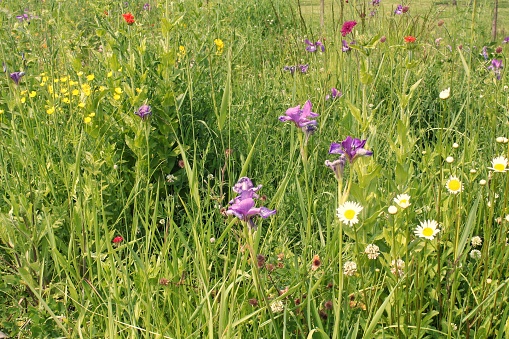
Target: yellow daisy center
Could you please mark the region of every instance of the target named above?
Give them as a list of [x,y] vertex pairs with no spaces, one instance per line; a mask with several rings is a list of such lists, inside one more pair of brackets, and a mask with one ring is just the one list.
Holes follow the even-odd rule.
[[407,200],[405,199],[401,199],[400,201],[400,205],[404,205],[407,204]]
[[351,209],[344,211],[344,217],[349,220],[352,220],[355,216],[355,211]]
[[495,164],[493,168],[497,171],[504,171],[506,166],[502,163],[498,163],[496,164]]
[[461,189],[461,184],[459,180],[454,179],[449,182],[448,186],[451,191],[457,191]]
[[432,228],[428,227],[427,227],[422,230],[422,234],[426,237],[429,237],[433,235],[434,231]]

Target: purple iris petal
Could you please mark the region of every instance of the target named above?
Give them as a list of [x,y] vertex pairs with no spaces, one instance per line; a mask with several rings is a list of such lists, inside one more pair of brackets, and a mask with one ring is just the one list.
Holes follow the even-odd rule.
[[151,108],[150,106],[145,104],[146,105],[142,105],[135,113],[137,115],[142,119],[145,119],[152,114]]
[[399,14],[403,14],[403,7],[400,3],[400,6],[399,4],[394,12],[394,14],[401,15]]
[[149,3],[145,3],[143,7],[143,9],[147,11],[150,10],[150,4]]
[[343,52],[347,52],[350,51],[351,48],[349,46],[346,40],[342,40],[342,50]]
[[279,116],[279,120],[283,122],[289,121],[293,121],[297,127],[302,128],[308,125],[315,125],[318,123],[314,120],[310,120],[307,118],[313,118],[319,116],[319,115],[311,111],[312,105],[309,99],[302,108],[302,109],[298,106],[290,108],[286,111],[285,116]]
[[296,66],[284,66],[283,70],[286,71],[290,71],[292,75],[294,75],[296,68]]
[[14,73],[10,73],[10,78],[14,81],[16,85],[18,85],[20,80],[25,74],[24,72],[12,72]]
[[318,47],[320,47],[321,51],[324,52],[325,52],[325,46],[320,41],[314,42],[316,43],[310,42],[307,38],[304,42],[306,43],[306,51],[311,52],[316,52]]
[[342,154],[346,156],[350,163],[353,163],[355,159],[361,156],[369,156],[373,154],[373,152],[368,150],[364,149],[364,147],[366,140],[357,139],[350,136],[346,136],[348,137],[340,143],[333,143],[330,145],[329,154]]
[[331,169],[334,172],[335,176],[338,180],[342,178],[346,161],[346,156],[342,154],[340,158],[332,162],[328,160],[325,161],[325,165]]
[[509,36],[508,36],[504,38],[503,43],[509,43]]
[[309,66],[309,64],[304,64],[306,65],[299,65],[299,70],[300,68],[301,73],[307,73]]
[[489,65],[488,70],[493,70],[496,76],[497,80],[500,80],[501,78],[501,69],[503,68],[502,59],[498,60],[499,59],[493,59],[490,66]]

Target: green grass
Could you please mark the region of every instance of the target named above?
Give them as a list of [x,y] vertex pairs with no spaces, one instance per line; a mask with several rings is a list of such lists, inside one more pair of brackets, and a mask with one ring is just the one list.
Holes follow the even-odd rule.
[[[382,2],[375,16],[360,17],[362,5],[371,10],[371,3],[345,2],[341,20],[340,2],[328,2],[324,28],[320,27],[319,1],[258,1],[149,1],[149,10],[142,2],[104,1],[29,1],[23,4],[4,0],[0,12],[0,54],[7,71],[0,80],[0,331],[17,338],[469,338],[504,338],[508,336],[507,281],[509,214],[507,172],[493,172],[493,158],[509,156],[507,133],[509,98],[507,67],[507,6],[500,4],[499,37],[491,42],[491,3],[477,0],[475,9],[458,0],[458,6],[429,2],[409,3],[409,13],[393,15],[396,4]],[[374,153],[347,161],[341,176],[336,176],[324,163],[339,159],[340,154],[328,154],[330,145],[349,136],[367,141],[363,148]],[[290,108],[303,105],[310,100],[317,128],[309,138],[294,123],[277,120]],[[235,217],[233,198],[277,211],[266,218],[243,219]],[[432,240],[416,236],[415,229],[426,220],[436,220],[439,231]],[[358,222],[349,223],[335,214],[346,201],[363,206],[355,212]],[[240,178],[248,176],[261,189],[240,195],[232,189]],[[305,39],[323,42],[326,52],[306,52]],[[353,32],[341,37],[341,26],[346,19],[358,21]],[[134,113],[143,105],[150,105],[152,114],[144,120]],[[460,181],[462,190],[456,195],[445,187],[449,181]],[[410,195],[410,205],[404,209],[394,199],[401,194]],[[376,245],[380,253],[374,260],[364,253],[368,245]],[[505,64],[498,74],[490,68],[493,58]],[[333,87],[343,92],[341,98],[326,99]],[[21,70],[25,72],[17,85],[9,75]],[[135,23],[129,26],[121,15],[131,12]],[[440,99],[440,93],[449,87],[451,97]],[[29,20],[15,19],[26,10]],[[476,235],[482,239],[481,246],[470,240]],[[352,50],[343,53],[342,39]],[[283,67],[296,66],[294,74]],[[416,42],[404,42],[413,35]]]

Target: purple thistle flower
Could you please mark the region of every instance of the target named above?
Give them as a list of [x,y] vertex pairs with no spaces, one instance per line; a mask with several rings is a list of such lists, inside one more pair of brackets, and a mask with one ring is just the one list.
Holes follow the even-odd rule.
[[505,37],[502,43],[509,43],[509,36],[508,36],[506,37]]
[[293,121],[297,127],[302,128],[308,125],[315,125],[317,124],[316,120],[309,120],[308,118],[318,117],[319,115],[311,111],[312,105],[309,99],[300,110],[300,106],[295,106],[297,107],[290,108],[286,111],[285,116],[280,116],[279,118],[280,122]]
[[399,4],[394,12],[394,14],[400,15],[403,14],[403,7],[400,3],[400,6]]
[[16,85],[18,85],[20,80],[25,74],[24,72],[14,72],[9,74],[10,78],[14,81]]
[[353,28],[357,25],[357,22],[355,21],[347,21],[342,25],[341,32],[341,33],[343,37],[352,32]]
[[346,162],[346,158],[344,154],[342,154],[339,159],[336,160],[331,162],[332,161],[327,160],[325,161],[325,165],[331,169],[334,172],[336,179],[340,180],[342,178]]
[[349,162],[353,163],[355,159],[361,156],[371,156],[374,152],[364,149],[364,147],[366,140],[357,139],[350,136],[346,136],[348,137],[340,143],[333,143],[330,145],[329,154],[341,154],[345,155]]
[[351,50],[351,49],[346,40],[342,40],[342,50],[343,52],[347,52]]
[[149,116],[152,114],[151,107],[148,105],[145,104],[143,105],[134,113],[142,119],[144,120]]

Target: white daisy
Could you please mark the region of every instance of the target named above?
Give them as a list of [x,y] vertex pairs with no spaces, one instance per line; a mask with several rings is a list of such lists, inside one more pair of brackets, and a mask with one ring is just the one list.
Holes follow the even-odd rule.
[[455,176],[451,176],[445,185],[448,191],[453,194],[457,194],[461,192],[463,188],[461,181],[456,177]]
[[508,159],[503,156],[501,156],[494,158],[492,161],[492,167],[488,167],[496,172],[503,172],[507,171],[508,161]]
[[351,226],[358,223],[359,222],[358,215],[362,210],[363,208],[361,205],[355,202],[348,201],[344,203],[337,209],[337,215],[338,217],[343,223],[348,224]]
[[410,201],[410,196],[407,194],[399,194],[401,195],[397,195],[395,199],[394,197],[394,202],[399,206],[404,209],[408,207],[410,204],[409,199]]
[[430,240],[433,240],[440,230],[437,227],[439,226],[437,222],[434,220],[427,220],[422,222],[421,222],[419,226],[414,230],[414,232],[416,236]]

